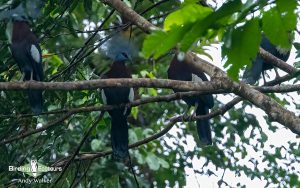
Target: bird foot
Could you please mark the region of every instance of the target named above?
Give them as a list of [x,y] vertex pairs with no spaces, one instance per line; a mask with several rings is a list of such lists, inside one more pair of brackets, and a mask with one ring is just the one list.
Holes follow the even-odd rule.
[[[275,72],[275,80],[277,80],[281,77],[280,76],[276,68],[274,68]],[[280,85],[282,83],[277,84]]]

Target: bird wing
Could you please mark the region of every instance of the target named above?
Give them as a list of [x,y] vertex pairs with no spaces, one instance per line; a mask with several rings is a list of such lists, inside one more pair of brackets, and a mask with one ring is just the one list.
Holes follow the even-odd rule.
[[34,76],[33,74],[34,80],[40,81],[43,81],[44,74],[43,76],[42,58],[41,49],[38,43],[32,42],[26,42],[26,54],[28,58],[30,61],[32,68],[34,72]]
[[[208,95],[202,95],[201,94],[200,99],[208,108],[212,108],[214,105],[214,100],[212,95],[210,94],[206,94]],[[203,72],[199,72],[197,73],[192,73],[192,81],[208,81],[208,79],[204,73]]]

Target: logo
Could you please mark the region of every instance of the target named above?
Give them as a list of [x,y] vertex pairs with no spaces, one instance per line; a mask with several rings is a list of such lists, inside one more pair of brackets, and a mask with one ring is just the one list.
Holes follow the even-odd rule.
[[26,164],[22,166],[17,167],[15,166],[9,166],[8,169],[11,172],[22,172],[28,175],[29,177],[30,178],[22,179],[18,179],[18,182],[23,183],[31,184],[32,183],[51,183],[52,179],[47,178],[43,178],[37,179],[38,177],[44,173],[49,172],[58,172],[62,171],[62,167],[49,167],[44,165],[36,160],[31,160],[29,164]]

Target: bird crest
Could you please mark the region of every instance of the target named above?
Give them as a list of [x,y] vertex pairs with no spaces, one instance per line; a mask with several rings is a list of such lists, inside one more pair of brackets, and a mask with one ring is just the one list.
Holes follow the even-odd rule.
[[102,45],[101,50],[103,51],[105,55],[114,61],[125,61],[129,60],[130,61],[138,55],[138,52],[135,45],[134,45],[133,41],[127,38],[126,38],[119,34],[114,36],[105,43]]

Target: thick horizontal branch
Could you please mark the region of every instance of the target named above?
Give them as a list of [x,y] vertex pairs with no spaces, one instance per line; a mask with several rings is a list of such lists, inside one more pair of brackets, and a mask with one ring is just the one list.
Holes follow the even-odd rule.
[[[183,97],[187,97],[199,95],[204,94],[224,94],[229,93],[229,91],[221,90],[216,90],[212,91],[197,91],[179,92],[167,95],[157,96],[153,97],[149,97],[138,99],[130,103],[124,104],[122,104],[118,107],[125,107],[123,106],[133,107],[149,103],[160,102],[169,102],[175,100],[182,99]],[[102,105],[100,106],[92,106],[73,108],[57,110],[47,111],[49,112],[44,112],[39,115],[43,115],[60,114],[70,112],[73,114],[88,112],[97,111],[102,111],[111,110],[119,106],[110,106]],[[299,84],[297,85],[288,85],[266,86],[255,86],[254,88],[259,91],[263,93],[285,93],[289,92],[300,91],[300,86]],[[33,114],[0,114],[0,119],[16,118],[20,118],[36,116]],[[117,84],[118,86],[121,84]]]
[[[193,121],[203,119],[209,119],[219,115],[223,115],[224,114],[242,100],[242,98],[238,97],[237,97],[222,107],[206,115],[202,115],[193,117],[182,115],[171,118],[170,120],[162,130],[155,134],[149,137],[132,144],[129,145],[129,148],[134,148],[144,144],[146,144],[165,135],[176,123],[184,121]],[[93,159],[103,157],[112,154],[112,150],[108,150],[108,151],[92,153],[84,153],[78,154],[78,156],[74,159],[78,161],[83,160],[91,160]],[[66,157],[57,161],[53,164],[50,166],[64,166],[70,159],[70,157]]]
[[54,90],[90,90],[108,87],[138,87],[161,88],[168,88],[172,89],[173,88],[180,89],[188,91],[192,90],[197,91],[212,91],[217,89],[215,88],[219,88],[218,83],[214,82],[194,82],[182,81],[163,79],[156,79],[140,78],[135,79],[99,79],[83,81],[65,82],[39,82],[35,81],[17,82],[0,82],[0,90],[22,90],[31,89]]
[[[137,79],[99,79],[82,81],[64,82],[38,82],[34,81],[18,82],[0,82],[0,90],[25,90],[29,89],[52,90],[91,90],[108,87],[135,87],[158,88],[179,89],[189,91],[201,91],[201,94],[211,94],[230,93],[231,89],[226,88],[222,83],[222,79],[216,79],[212,81],[202,81],[196,82],[186,81],[182,81],[163,79],[135,78]],[[267,93],[278,93],[298,91],[300,90],[300,85],[282,85],[280,86],[270,86],[252,87],[258,90]]]

